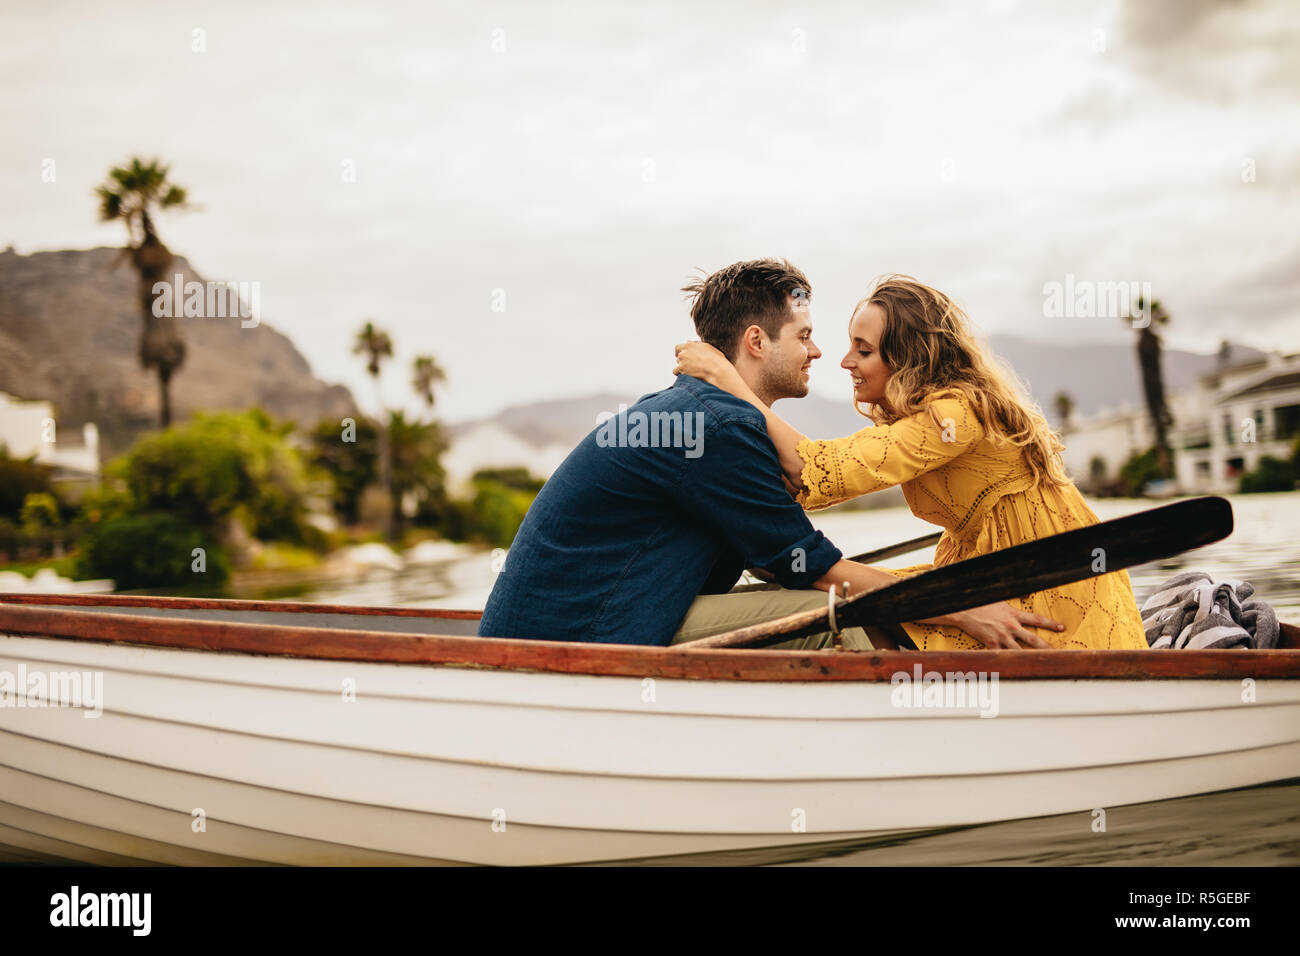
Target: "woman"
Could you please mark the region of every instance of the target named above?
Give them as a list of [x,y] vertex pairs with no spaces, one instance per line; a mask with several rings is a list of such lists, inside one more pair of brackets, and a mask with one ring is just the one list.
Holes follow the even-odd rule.
[[[754,404],[762,412],[785,474],[805,509],[817,509],[899,484],[913,513],[946,529],[934,554],[935,567],[1095,523],[1099,521],[1066,475],[1060,457],[1062,446],[1039,411],[1021,398],[1009,377],[992,363],[969,330],[964,314],[947,296],[911,278],[897,275],[883,278],[854,311],[849,328],[850,348],[840,365],[852,375],[855,408],[877,423],[843,439],[809,440],[777,416],[756,397],[719,350],[700,342],[678,346],[678,372],[702,379]],[[1066,649],[1147,649],[1143,628],[1127,572],[1121,570],[1021,598],[1015,605],[1066,624],[1063,632],[1043,631],[1048,643]],[[905,623],[908,635],[921,650],[980,648],[982,644],[956,627]],[[927,564],[892,572],[901,576],[932,568]]]

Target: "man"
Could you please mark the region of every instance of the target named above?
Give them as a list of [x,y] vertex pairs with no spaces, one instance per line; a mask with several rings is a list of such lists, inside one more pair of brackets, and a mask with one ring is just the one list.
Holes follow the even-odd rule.
[[[513,541],[483,614],[479,635],[553,640],[668,645],[825,604],[825,591],[847,582],[854,593],[897,582],[896,576],[850,561],[812,525],[788,492],[762,416],[752,405],[698,379],[679,374],[672,387],[648,395],[604,421],[575,448],[541,490]],[[732,264],[684,290],[695,294],[691,312],[699,337],[723,352],[764,402],[807,395],[810,363],[822,355],[812,340],[811,287],[804,274],[785,260],[766,259]],[[937,623],[956,624],[979,636],[1040,624],[1043,620],[1003,604],[933,619]],[[781,586],[780,590],[727,594],[746,566],[760,568]],[[831,636],[822,634],[776,646],[823,648]],[[846,647],[871,647],[860,628],[845,631]],[[1025,642],[1046,646],[1035,634]]]

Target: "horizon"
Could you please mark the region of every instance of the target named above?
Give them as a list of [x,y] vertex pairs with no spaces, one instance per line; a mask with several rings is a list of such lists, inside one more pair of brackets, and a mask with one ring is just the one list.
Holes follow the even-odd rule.
[[[604,397],[625,398],[633,393],[644,394],[644,386],[621,393],[608,386],[526,397],[460,417],[446,419],[448,426],[458,427],[495,419],[508,411],[540,404]],[[1121,329],[1116,337],[1061,340],[1018,334],[1014,332],[996,332],[980,336],[991,348],[995,341],[1028,343],[1059,348],[1063,350],[1082,347],[1128,348],[1133,346],[1132,340],[1125,341],[1128,331]],[[260,315],[255,327],[264,325],[277,334],[284,336],[308,363],[314,376],[325,385],[345,385],[359,406],[364,411],[367,403],[358,399],[353,384],[324,377],[311,361],[300,341],[278,326],[274,320]],[[808,396],[830,401],[841,401],[843,389],[832,389],[823,382],[819,389],[814,373]],[[97,246],[81,249],[49,249],[26,252],[13,248],[14,254],[21,256],[75,252],[91,252],[99,250],[118,251],[122,247],[110,246]],[[1209,358],[1215,355],[1218,347],[1205,351],[1172,346],[1166,341],[1163,351]],[[1291,354],[1286,348],[1260,349],[1240,341],[1228,340],[1234,348],[1250,348],[1265,354],[1274,353],[1285,356]],[[1048,411],[1046,397],[1034,399]],[[206,281],[224,281],[200,273]],[[1130,407],[1125,403],[1120,403],[1115,410]],[[668,371],[663,378],[665,382],[672,380]],[[185,255],[177,253],[178,259],[185,259]],[[831,356],[826,352],[820,362]],[[8,246],[0,252],[9,252]],[[364,384],[373,384],[368,378]],[[184,375],[184,367],[178,374]]]

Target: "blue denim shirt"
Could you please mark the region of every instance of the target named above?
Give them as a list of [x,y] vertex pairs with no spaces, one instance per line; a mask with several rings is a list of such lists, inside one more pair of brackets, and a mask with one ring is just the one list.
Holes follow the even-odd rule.
[[843,554],[818,531],[784,488],[779,463],[762,415],[752,405],[696,378],[680,375],[671,387],[649,395],[600,425],[579,444],[542,488],[514,539],[484,611],[478,634],[502,637],[656,645],[669,644],[696,595],[729,591],[746,566],[763,567],[787,588],[810,588]]

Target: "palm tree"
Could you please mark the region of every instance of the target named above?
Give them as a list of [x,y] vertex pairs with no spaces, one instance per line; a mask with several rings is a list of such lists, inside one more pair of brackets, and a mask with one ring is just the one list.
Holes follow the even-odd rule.
[[[380,380],[381,366],[384,361],[393,357],[394,352],[391,339],[387,332],[377,329],[372,320],[368,319],[355,340],[353,354],[367,357],[367,370],[374,380],[378,409],[378,420],[383,423],[386,418]],[[391,484],[391,454],[389,436],[389,428],[382,424],[379,430],[380,486],[392,496],[393,492]],[[386,511],[384,521],[384,534],[391,539],[395,527]]]
[[[186,349],[173,315],[159,316],[154,314],[154,284],[166,279],[174,256],[157,236],[153,220],[159,210],[186,207],[187,190],[167,181],[170,167],[161,165],[158,158],[145,162],[134,156],[126,166],[111,168],[107,181],[95,189],[100,201],[100,221],[123,220],[129,233],[127,251],[139,276],[138,297],[144,321],[138,354],[143,368],[156,370],[160,388],[160,424],[164,429],[171,425],[170,380],[185,361]],[[180,303],[173,303],[173,314]]]
[[1067,393],[1063,391],[1057,394],[1054,399],[1055,408],[1063,431],[1069,429],[1070,418],[1074,409],[1074,402],[1071,396]]
[[391,521],[397,535],[405,523],[404,501],[409,496],[422,503],[441,493],[445,475],[439,460],[447,445],[439,422],[408,421],[402,411],[395,411],[390,414],[388,428],[392,458],[391,501]]
[[[1168,433],[1173,424],[1173,419],[1166,400],[1161,367],[1161,341],[1154,329],[1168,324],[1169,316],[1159,301],[1151,301],[1149,314],[1151,320],[1143,327],[1138,329],[1137,351],[1145,399],[1156,440],[1157,466],[1162,477],[1169,478],[1172,474],[1172,454],[1168,440]],[[1137,304],[1138,314],[1147,314],[1145,301],[1139,297]]]
[[394,353],[391,339],[387,332],[377,329],[372,320],[367,319],[365,324],[358,334],[352,354],[368,356],[367,372],[378,381],[383,361],[392,358]]
[[432,356],[418,356],[414,362],[412,386],[416,393],[425,400],[427,405],[431,410],[435,403],[434,384],[446,381],[446,373],[438,364]]

